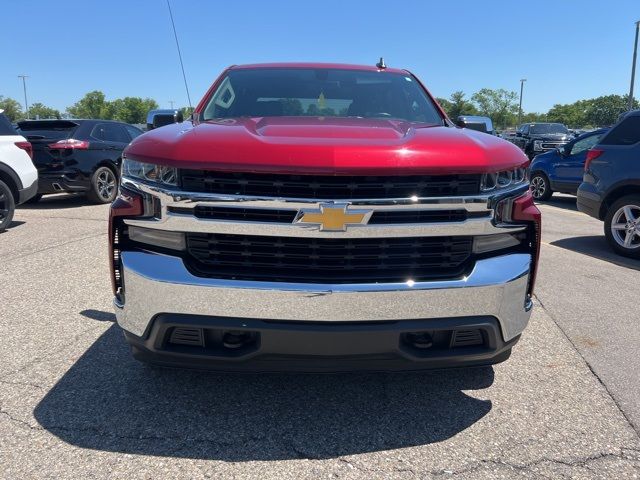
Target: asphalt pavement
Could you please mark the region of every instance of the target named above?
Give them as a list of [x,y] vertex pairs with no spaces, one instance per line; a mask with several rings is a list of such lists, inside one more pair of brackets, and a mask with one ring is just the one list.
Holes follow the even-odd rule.
[[176,478],[344,479],[429,478],[483,479],[502,478],[640,478],[640,404],[638,311],[640,264],[611,254],[604,240],[601,223],[576,212],[573,197],[560,197],[542,206],[544,227],[541,267],[537,283],[536,304],[529,327],[508,362],[492,367],[400,374],[279,375],[221,374],[147,367],[132,360],[112,312],[106,248],[106,206],[88,206],[82,197],[59,195],[18,210],[12,227],[0,236],[0,276],[3,294],[0,303],[0,478],[110,478],[143,479]]

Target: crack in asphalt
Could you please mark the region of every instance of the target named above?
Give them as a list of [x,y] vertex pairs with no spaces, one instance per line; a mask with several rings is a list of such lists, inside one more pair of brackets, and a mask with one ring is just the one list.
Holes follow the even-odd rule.
[[74,336],[73,340],[60,346],[52,351],[35,358],[14,370],[0,374],[0,382],[8,383],[4,380],[11,376],[21,372],[30,367],[36,365],[49,359],[54,355],[62,351],[78,342],[81,339],[88,333],[92,332],[96,327],[95,325],[82,331]]
[[[580,467],[590,468],[590,464],[602,459],[613,458],[628,462],[635,468],[640,468],[640,449],[631,447],[622,446],[617,448],[618,452],[600,452],[586,456],[569,458],[554,458],[544,457],[528,462],[520,462],[508,461],[498,458],[481,460],[465,468],[459,470],[449,469],[442,469],[431,471],[423,471],[409,465],[391,468],[394,472],[407,473],[415,477],[426,473],[435,477],[449,476],[453,477],[476,472],[487,466],[507,467],[514,470],[527,471],[546,463],[566,466],[571,468]],[[177,435],[143,435],[121,434],[109,432],[93,427],[80,427],[50,426],[46,428],[34,425],[13,415],[0,405],[0,415],[6,417],[9,421],[29,430],[39,432],[49,432],[55,434],[56,431],[89,434],[106,438],[130,441],[151,441],[189,443],[204,443],[216,446],[227,447],[240,444],[244,445],[248,441],[265,441],[266,435],[247,436],[231,441],[198,437],[188,437]],[[297,446],[291,441],[282,441],[281,445],[296,453],[299,459],[310,460],[328,460],[327,455],[315,455]],[[337,461],[352,469],[367,473],[383,472],[388,470],[382,469],[371,469],[343,457],[335,457]]]
[[26,221],[32,218],[41,218],[51,220],[63,219],[68,220],[78,220],[96,222],[108,223],[108,219],[101,219],[86,217],[76,217],[58,216],[36,215],[24,215],[22,219],[16,219],[22,221]]
[[560,331],[570,344],[599,383],[604,389],[613,402],[616,407],[632,430],[636,435],[636,436],[640,441],[640,431],[636,428],[631,420],[621,407],[617,400],[607,386],[585,358],[577,347],[576,345],[560,324],[556,319],[554,314],[546,307],[544,303],[537,294],[533,294],[533,296],[538,302],[544,311],[552,320],[556,325]]
[[13,256],[9,259],[3,259],[3,267],[11,264],[17,261],[36,254],[53,249],[65,246],[67,245],[102,236],[106,236],[107,234],[105,231],[100,233],[94,234],[81,237],[75,239],[34,250],[26,253],[15,256]]
[[0,384],[19,386],[32,387],[41,390],[46,391],[48,388],[34,383],[24,382],[13,382],[7,381],[0,379]]
[[580,457],[569,459],[543,457],[533,461],[524,463],[506,462],[508,461],[489,459],[491,460],[482,460],[475,465],[462,470],[453,472],[453,475],[471,473],[480,469],[486,464],[500,466],[504,466],[521,471],[526,471],[543,464],[547,463],[571,467],[588,467],[589,464],[604,458],[615,458],[634,463],[638,460],[627,458],[622,448],[620,453],[602,452],[584,457]]

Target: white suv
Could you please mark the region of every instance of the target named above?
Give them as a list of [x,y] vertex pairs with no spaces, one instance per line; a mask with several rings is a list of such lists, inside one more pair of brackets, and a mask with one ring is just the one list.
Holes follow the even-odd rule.
[[7,228],[13,218],[15,206],[25,202],[37,193],[38,185],[38,175],[32,161],[32,146],[23,136],[19,135],[8,119],[0,108],[0,232]]

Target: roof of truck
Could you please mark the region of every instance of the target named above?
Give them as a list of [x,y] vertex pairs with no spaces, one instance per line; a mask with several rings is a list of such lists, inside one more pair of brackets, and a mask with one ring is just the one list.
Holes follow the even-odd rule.
[[334,63],[290,62],[286,62],[284,63],[262,63],[256,64],[234,65],[229,68],[232,69],[248,69],[271,68],[310,68],[333,69],[353,70],[376,71],[384,71],[394,73],[407,74],[407,70],[396,68],[385,67],[383,70],[374,65],[366,65],[344,64]]

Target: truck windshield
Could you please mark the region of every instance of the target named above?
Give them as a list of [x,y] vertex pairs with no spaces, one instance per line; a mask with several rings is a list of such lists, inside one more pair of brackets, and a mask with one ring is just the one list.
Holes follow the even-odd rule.
[[202,114],[203,120],[245,117],[270,117],[293,116],[373,118],[386,118],[440,125],[444,124],[444,119],[418,82],[410,74],[357,70],[316,68],[257,68],[230,70],[209,100]]
[[531,134],[568,134],[568,129],[563,124],[553,123],[548,124],[536,124],[531,126],[530,131]]

